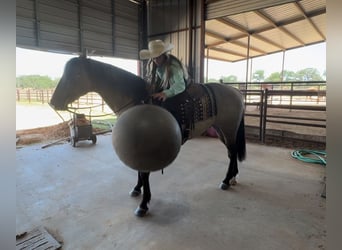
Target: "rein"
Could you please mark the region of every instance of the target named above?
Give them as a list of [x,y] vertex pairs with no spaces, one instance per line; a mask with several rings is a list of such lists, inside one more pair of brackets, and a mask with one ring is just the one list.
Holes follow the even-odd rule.
[[133,100],[123,105],[118,109],[117,110],[113,110],[115,114],[118,113],[128,106],[135,103]]
[[[76,108],[68,106],[67,109],[67,111],[71,113],[76,114],[76,112],[71,109],[77,110],[75,109],[89,109],[101,106],[104,104],[99,104],[97,105],[86,107]],[[123,105],[119,108],[115,110],[113,110],[114,113],[115,114],[119,113],[121,111],[128,106],[135,103],[133,99],[132,101],[130,101]],[[89,115],[89,116],[94,117],[98,117],[107,116],[113,114],[113,113],[106,113],[108,114],[100,115],[91,115],[93,116]]]
[[[79,108],[70,107],[68,106],[66,111],[67,111],[73,114],[77,114],[77,112],[73,110],[80,109],[90,109],[90,114],[91,112],[91,108],[93,108],[98,107],[103,105],[101,104],[99,104],[97,105],[86,107],[80,107],[82,108],[78,107]],[[89,115],[89,117],[101,117],[110,115],[113,113],[106,113],[108,114],[98,115]]]
[[[139,103],[137,102],[133,99],[132,100],[123,105],[119,108],[115,110],[113,110],[115,114],[118,113],[124,109],[128,106],[134,104],[132,105]],[[140,100],[139,102],[142,104],[145,103],[151,103],[152,101],[152,97],[150,96],[148,96],[148,98]]]

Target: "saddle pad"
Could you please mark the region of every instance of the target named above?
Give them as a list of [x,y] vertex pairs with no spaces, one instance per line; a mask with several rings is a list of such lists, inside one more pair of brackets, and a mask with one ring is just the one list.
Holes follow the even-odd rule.
[[180,125],[182,130],[183,138],[188,136],[188,131],[195,129],[195,123],[201,121],[211,118],[217,114],[216,103],[214,96],[210,87],[203,84],[198,84],[194,83],[189,85],[185,91],[180,94],[166,100],[162,106],[172,113]]
[[191,84],[186,90],[184,96],[183,94],[183,99],[179,100],[179,104],[178,112],[180,112],[181,122],[183,124],[190,124],[192,128],[196,122],[201,121],[208,119],[216,114],[216,110],[210,90],[205,85],[201,84]]

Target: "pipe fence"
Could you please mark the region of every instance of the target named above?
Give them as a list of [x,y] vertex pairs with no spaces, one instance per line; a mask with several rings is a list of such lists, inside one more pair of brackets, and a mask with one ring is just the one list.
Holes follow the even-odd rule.
[[[258,126],[258,136],[260,141],[264,143],[267,135],[267,130],[270,124],[285,124],[290,126],[295,130],[298,126],[307,127],[326,128],[326,120],[325,116],[326,108],[326,81],[313,81],[311,82],[290,82],[262,83],[225,83],[239,89],[245,97],[246,112],[245,116],[255,117],[259,119]],[[286,110],[290,112],[286,115],[276,114],[272,114],[271,110]],[[255,106],[258,112],[248,112],[248,106]],[[317,117],[311,113],[313,112],[317,113]],[[305,116],[310,113],[311,115]]]
[[[290,82],[262,83],[224,83],[239,89],[245,97],[245,102],[246,108],[250,106],[255,106],[257,111],[251,112],[246,111],[245,116],[253,117],[257,119],[258,137],[261,142],[264,142],[267,135],[268,124],[286,124],[293,127],[300,126],[326,128],[326,118],[305,117],[305,112],[299,116],[297,111],[309,111],[320,112],[325,114],[326,110],[326,81],[313,81],[311,82]],[[54,89],[43,90],[31,89],[16,89],[16,98],[17,102],[39,103],[48,103],[52,96]],[[71,104],[74,109],[95,106],[100,107],[101,111],[109,113],[112,112],[100,95],[94,92],[89,92]],[[275,115],[271,114],[271,109],[280,109],[292,111],[291,116]]]
[[[16,89],[16,102],[37,103],[44,104],[49,102],[53,94],[54,90],[55,89],[47,89],[43,90],[39,89],[18,89],[20,88]],[[100,106],[101,111],[104,112],[110,110],[110,109],[104,101],[100,95],[94,92],[90,92],[83,96],[82,96],[71,104],[70,107],[77,108]]]

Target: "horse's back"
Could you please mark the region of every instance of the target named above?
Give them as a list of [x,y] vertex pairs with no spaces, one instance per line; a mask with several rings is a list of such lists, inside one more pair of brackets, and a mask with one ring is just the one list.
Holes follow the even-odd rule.
[[228,85],[225,85],[217,83],[208,83],[207,85],[211,88],[214,93],[216,100],[218,110],[219,109],[236,109],[240,111],[244,109],[244,99],[242,93],[237,89]]
[[237,133],[239,127],[244,115],[244,99],[242,93],[237,89],[228,85],[225,85],[217,83],[208,83],[207,85],[211,88],[214,94],[217,110],[217,114],[214,125],[218,127],[229,137],[234,138],[233,140],[235,141],[235,137]]

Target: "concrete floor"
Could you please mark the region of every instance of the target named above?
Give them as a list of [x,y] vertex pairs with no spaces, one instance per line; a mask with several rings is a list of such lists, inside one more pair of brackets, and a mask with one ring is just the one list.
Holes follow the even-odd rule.
[[111,144],[111,134],[98,136],[97,145],[92,145],[91,141],[80,141],[75,148],[66,143],[42,149],[40,144],[25,147],[17,150],[17,198],[16,227],[17,233],[28,231],[38,226],[44,226],[57,240],[62,241],[63,249],[73,250],[82,249],[125,249],[173,250],[178,249],[240,249],[267,250],[298,249],[326,249],[325,199],[321,198],[322,182],[325,170],[322,166],[305,163],[291,158],[289,149],[270,147],[247,143],[247,159],[240,164],[240,172],[237,185],[226,191],[221,190],[217,187],[225,175],[227,168],[226,148],[214,138],[198,138],[188,141],[183,147],[175,162],[165,169],[163,175],[159,172],[153,173],[150,177],[152,192],[149,215],[143,218],[135,217],[134,211],[141,199],[129,197],[128,193],[136,182],[136,172],[124,166],[118,159]]

